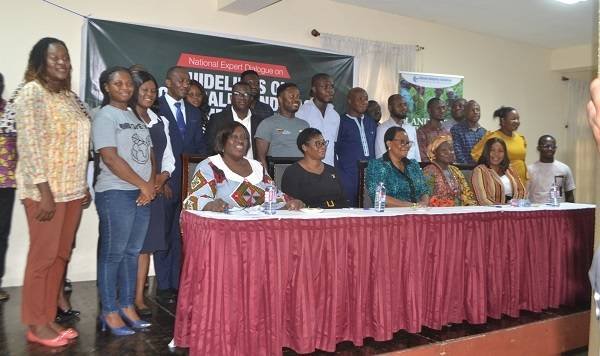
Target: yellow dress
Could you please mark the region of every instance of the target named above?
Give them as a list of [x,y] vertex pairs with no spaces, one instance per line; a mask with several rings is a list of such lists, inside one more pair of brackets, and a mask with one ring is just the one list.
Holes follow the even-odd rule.
[[525,162],[527,145],[525,137],[515,131],[512,136],[507,136],[499,130],[494,131],[488,131],[476,145],[472,148],[471,153],[472,158],[477,162],[483,151],[485,143],[488,139],[496,137],[502,139],[506,144],[511,167],[514,172],[517,173],[522,182],[526,185],[528,179],[527,176],[527,167]]

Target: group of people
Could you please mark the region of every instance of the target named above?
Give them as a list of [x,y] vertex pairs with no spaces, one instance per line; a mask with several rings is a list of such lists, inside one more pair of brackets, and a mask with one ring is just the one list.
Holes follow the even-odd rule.
[[[430,120],[419,130],[407,122],[408,104],[400,93],[388,98],[390,118],[380,124],[370,117],[368,92],[358,86],[348,91],[346,112],[340,116],[333,104],[335,86],[331,76],[321,73],[312,76],[310,98],[302,104],[300,90],[295,83],[284,83],[277,88],[278,111],[259,101],[261,79],[254,70],[243,72],[231,91],[231,104],[209,117],[206,90],[181,67],[171,67],[166,73],[166,94],[158,96],[159,85],[152,74],[139,65],[107,68],[100,76],[99,84],[103,97],[100,107],[89,111],[71,89],[71,65],[66,43],[54,38],[43,38],[32,48],[23,83],[5,107],[0,127],[0,208],[12,210],[16,185],[19,199],[23,202],[29,227],[30,245],[23,288],[22,320],[28,327],[27,340],[49,346],[62,346],[78,336],[77,330],[56,324],[57,303],[81,214],[91,200],[86,174],[90,157],[96,161],[93,186],[99,220],[98,285],[101,306],[100,325],[116,335],[129,335],[152,325],[141,318],[152,313],[143,300],[151,253],[154,258],[158,299],[172,304],[177,298],[181,260],[179,216],[182,208],[220,212],[263,204],[267,187],[275,183],[266,171],[269,157],[297,157],[297,161],[285,169],[276,199],[283,209],[356,207],[359,181],[358,161],[368,161],[365,180],[368,193],[372,198],[380,181],[387,187],[387,206],[433,205],[438,206],[504,204],[510,200],[527,198],[544,203],[549,184],[561,177],[567,201],[573,201],[574,184],[569,168],[553,159],[557,141],[547,134],[539,139],[540,161],[525,167],[526,140],[517,131],[520,116],[515,108],[503,107],[494,112],[500,121],[500,129],[489,133],[479,125],[480,109],[478,102],[455,99],[451,106],[451,119],[444,121],[446,103],[435,97],[426,104]],[[182,187],[182,154],[199,154],[208,157],[197,166],[188,187]],[[0,229],[0,269],[3,265],[10,222],[3,213]],[[453,163],[475,164],[470,182]],[[182,190],[188,196],[182,201]]]

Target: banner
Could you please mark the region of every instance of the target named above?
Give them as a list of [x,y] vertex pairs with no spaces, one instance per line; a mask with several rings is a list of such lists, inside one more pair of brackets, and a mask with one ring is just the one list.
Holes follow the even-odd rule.
[[464,77],[455,75],[446,75],[422,73],[410,72],[399,72],[399,94],[404,98],[408,105],[409,113],[407,117],[409,122],[416,127],[420,127],[428,121],[427,102],[434,97],[438,97],[446,103],[446,118],[450,118],[450,109],[454,100],[463,97],[463,85]]
[[[102,98],[98,83],[100,73],[108,67],[116,65],[128,67],[134,64],[140,64],[154,75],[159,84],[163,86],[166,70],[175,65],[185,67],[188,71],[191,79],[199,81],[205,88],[207,92],[211,113],[219,111],[229,103],[232,86],[240,80],[239,76],[244,70],[252,69],[260,74],[260,100],[270,105],[275,111],[278,107],[276,93],[278,86],[285,82],[294,82],[299,86],[303,100],[309,98],[311,76],[321,72],[331,75],[336,87],[334,104],[340,111],[345,107],[346,95],[353,85],[353,57],[313,50],[179,31],[94,19],[89,19],[87,24],[84,99],[92,107],[98,106]],[[166,88],[162,87],[160,91],[165,92]]]

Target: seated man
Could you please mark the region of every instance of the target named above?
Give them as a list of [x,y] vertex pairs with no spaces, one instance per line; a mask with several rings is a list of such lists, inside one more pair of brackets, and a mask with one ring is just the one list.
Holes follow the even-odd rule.
[[574,201],[574,195],[575,183],[570,168],[565,164],[554,159],[554,156],[557,148],[556,141],[551,135],[544,135],[539,138],[537,148],[540,153],[540,160],[528,166],[528,172],[530,177],[528,190],[529,192],[529,199],[534,203],[547,203],[549,200],[549,193],[552,183],[557,183],[561,194],[560,200],[573,203]]
[[300,106],[300,93],[296,84],[292,83],[285,83],[277,88],[277,96],[279,104],[278,112],[272,116],[265,119],[259,124],[255,135],[257,159],[262,163],[264,168],[268,170],[266,156],[278,157],[302,157],[303,155],[298,148],[296,142],[299,133],[310,126],[307,122],[294,116]]

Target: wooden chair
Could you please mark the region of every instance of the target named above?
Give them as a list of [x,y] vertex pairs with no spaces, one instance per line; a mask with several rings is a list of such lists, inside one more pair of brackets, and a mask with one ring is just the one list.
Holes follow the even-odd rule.
[[357,162],[358,170],[358,193],[357,197],[358,199],[357,203],[359,208],[371,207],[372,205],[371,199],[366,188],[366,182],[365,171],[368,165],[368,160],[361,160]]
[[281,187],[281,179],[286,168],[290,165],[296,162],[302,158],[300,157],[277,157],[267,156],[267,172],[272,179],[274,180],[277,187]]
[[182,164],[181,191],[181,201],[183,202],[188,195],[189,191],[189,183],[192,178],[195,171],[197,165],[202,161],[208,157],[204,155],[190,154],[182,154]]

